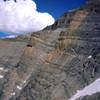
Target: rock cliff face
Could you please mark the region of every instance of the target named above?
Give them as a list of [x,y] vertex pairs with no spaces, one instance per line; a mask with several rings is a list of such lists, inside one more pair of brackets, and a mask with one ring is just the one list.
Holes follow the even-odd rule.
[[[0,41],[0,55],[3,51],[5,47],[5,53],[3,53],[0,57],[1,60],[0,65],[0,74],[5,76],[4,77],[3,79],[1,76],[0,83],[0,99],[3,100],[67,100],[75,94],[77,90],[79,90],[83,88],[91,83],[95,80],[100,77],[100,1],[95,2],[95,0],[89,0],[87,4],[83,7],[69,13],[65,13],[54,25],[40,32],[32,34],[30,43],[26,47],[26,42],[20,41],[19,43],[17,38],[16,41],[10,41],[6,40]],[[99,93],[91,96],[87,96],[80,99],[81,100],[99,100]],[[5,43],[9,43],[6,47]],[[4,66],[4,70],[2,70],[2,66]],[[4,58],[4,63],[2,63],[2,62]],[[15,46],[14,48],[10,46]],[[4,46],[1,45],[3,44]],[[17,49],[19,50],[14,50]]]

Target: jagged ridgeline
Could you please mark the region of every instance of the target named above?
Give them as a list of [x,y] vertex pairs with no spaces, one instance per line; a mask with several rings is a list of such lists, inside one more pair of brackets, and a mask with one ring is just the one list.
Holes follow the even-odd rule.
[[[51,26],[42,31],[35,33],[32,34],[30,43],[26,46],[27,42],[23,41],[24,39],[20,41],[17,39],[14,41],[6,40],[0,41],[0,55],[1,53],[0,58],[0,64],[1,68],[3,65],[4,69],[5,70],[0,69],[0,73],[5,76],[0,79],[0,99],[3,100],[69,100],[76,92],[76,91],[81,89],[90,84],[98,78],[100,77],[100,0],[88,0],[86,4],[86,5],[77,9],[73,11],[69,12],[66,13],[57,20],[54,25]],[[87,96],[80,98],[76,99],[78,100],[100,100],[100,93],[99,93],[89,96],[85,95]],[[21,38],[23,37],[18,37]]]

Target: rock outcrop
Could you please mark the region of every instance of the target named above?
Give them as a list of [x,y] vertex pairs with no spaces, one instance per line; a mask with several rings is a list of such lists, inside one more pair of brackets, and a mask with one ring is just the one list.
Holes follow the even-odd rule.
[[[53,26],[49,27],[46,29],[37,33],[33,33],[31,36],[31,39],[29,43],[23,50],[20,48],[17,49],[22,51],[21,54],[17,51],[15,49],[15,54],[20,55],[19,60],[14,66],[10,65],[11,67],[5,75],[4,78],[0,79],[0,84],[1,88],[0,93],[1,100],[67,100],[75,94],[78,89],[79,91],[82,87],[83,88],[91,83],[95,80],[100,77],[100,3],[95,3],[94,0],[90,0],[86,5],[80,8],[75,11],[69,13],[65,13]],[[83,100],[93,100],[91,99],[86,99],[89,98],[93,98],[91,97],[84,97]],[[99,100],[95,94],[93,97],[95,100]],[[9,54],[10,53],[5,53],[0,57],[2,60],[2,56]],[[18,43],[14,41],[9,42],[12,43],[16,43],[15,45]],[[13,52],[11,52],[13,56],[14,56]],[[96,1],[99,2],[99,0]],[[18,41],[17,38],[16,41]],[[4,63],[3,66],[5,66]]]

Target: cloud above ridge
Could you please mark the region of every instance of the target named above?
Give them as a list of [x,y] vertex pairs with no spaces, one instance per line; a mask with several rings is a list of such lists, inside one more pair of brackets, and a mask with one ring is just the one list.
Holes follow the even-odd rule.
[[5,2],[2,0],[0,0],[0,31],[2,32],[6,32],[16,34],[23,34],[39,31],[43,29],[48,26],[53,24],[55,20],[54,19],[49,13],[42,13],[37,11],[36,3],[34,1],[30,0],[17,0],[17,2],[14,2],[14,0],[10,0]]

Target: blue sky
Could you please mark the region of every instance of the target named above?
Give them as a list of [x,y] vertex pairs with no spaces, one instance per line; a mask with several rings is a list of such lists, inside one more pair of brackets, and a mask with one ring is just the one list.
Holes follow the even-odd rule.
[[63,13],[67,11],[72,9],[77,8],[85,4],[86,0],[33,0],[35,1],[37,5],[38,11],[40,11],[45,12],[43,11],[48,12],[56,19],[59,18],[62,14],[63,16]]
[[[75,9],[85,4],[86,0],[32,0],[36,2],[37,6],[37,10],[41,12],[47,12],[51,14],[55,19],[57,19],[62,15],[64,15],[62,14],[68,11],[68,10]],[[4,37],[8,35],[7,34],[0,32],[0,37]]]

